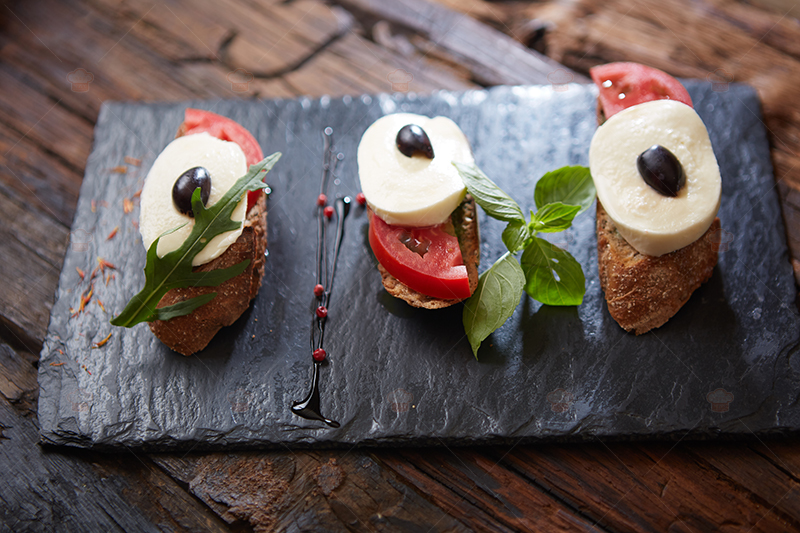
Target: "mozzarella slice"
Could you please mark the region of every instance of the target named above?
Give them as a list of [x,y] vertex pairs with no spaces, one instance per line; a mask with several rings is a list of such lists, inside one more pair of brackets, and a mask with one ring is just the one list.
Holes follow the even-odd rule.
[[[211,189],[207,207],[214,205],[247,171],[246,159],[242,150],[236,143],[220,140],[206,133],[200,133],[177,138],[168,145],[156,159],[146,178],[141,197],[139,227],[146,250],[161,235],[180,226],[178,230],[163,236],[159,242],[156,254],[160,257],[179,248],[194,227],[194,218],[180,213],[172,201],[172,188],[179,177],[188,169],[199,166],[206,168],[211,176]],[[221,255],[241,234],[246,214],[246,194],[233,212],[230,219],[240,223],[240,228],[215,236],[193,260],[193,266],[203,265]]]
[[[462,201],[467,191],[453,162],[469,164],[474,162],[468,140],[458,126],[451,119],[444,117],[431,118],[419,115],[401,113],[384,116],[372,124],[365,132],[358,147],[358,165],[361,188],[372,210],[387,223],[400,226],[421,227],[436,225],[445,222]],[[429,159],[421,155],[405,156],[396,148],[396,137],[400,129],[409,124],[417,124],[427,133],[434,151],[434,159]]]
[[[633,106],[614,115],[598,128],[591,142],[589,158],[591,172],[597,191],[598,198],[626,241],[643,255],[659,256],[684,247],[700,238],[710,226],[716,216],[719,207],[721,190],[721,177],[706,128],[697,113],[690,106],[671,100],[657,100]],[[636,160],[640,154],[655,144],[660,144],[672,152],[684,168],[687,182],[676,197],[663,196],[644,182],[637,169]]]

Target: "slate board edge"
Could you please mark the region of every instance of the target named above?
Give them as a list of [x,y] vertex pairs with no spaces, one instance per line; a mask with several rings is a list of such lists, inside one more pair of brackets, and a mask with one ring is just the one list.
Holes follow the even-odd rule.
[[[73,228],[77,228],[88,202],[90,210],[91,200],[87,192],[93,185],[86,178],[90,169],[95,166],[93,162],[97,157],[97,148],[101,141],[103,132],[109,122],[106,118],[109,113],[113,113],[112,108],[121,103],[116,101],[103,101],[93,132],[92,148],[87,158],[78,198],[70,230],[70,242],[65,249],[61,270],[59,274],[59,281],[55,290],[53,301],[57,300],[67,282],[65,265],[69,254]],[[47,444],[47,428],[54,425],[54,420],[58,412],[57,407],[49,405],[41,400],[42,379],[44,374],[44,364],[48,361],[58,345],[58,339],[54,338],[54,332],[56,325],[56,318],[52,314],[52,305],[47,331],[39,356],[39,364],[37,368],[37,382],[39,386],[37,408],[37,416],[41,444]],[[58,382],[60,389],[61,381]]]
[[268,450],[323,450],[397,448],[492,446],[508,446],[562,443],[567,444],[577,444],[601,441],[605,443],[640,442],[760,442],[764,439],[791,439],[800,437],[800,428],[774,428],[752,432],[739,423],[740,430],[736,431],[725,431],[715,428],[708,430],[683,430],[659,433],[633,433],[622,435],[610,435],[602,433],[588,433],[568,435],[509,437],[491,436],[487,437],[456,439],[449,437],[446,442],[439,438],[416,437],[407,439],[395,438],[384,438],[373,440],[366,440],[356,443],[330,441],[285,443],[272,441],[228,442],[223,441],[172,440],[155,443],[135,443],[120,445],[94,444],[89,439],[65,440],[54,440],[42,433],[40,445],[50,449],[69,448],[89,449],[105,453],[118,453],[132,450],[150,453],[245,451]]

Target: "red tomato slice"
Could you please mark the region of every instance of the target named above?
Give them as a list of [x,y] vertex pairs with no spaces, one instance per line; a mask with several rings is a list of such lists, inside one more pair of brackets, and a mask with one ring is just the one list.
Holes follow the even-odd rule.
[[692,107],[692,101],[687,91],[678,80],[660,70],[631,62],[618,62],[598,66],[590,69],[590,75],[599,89],[599,98],[606,118],[609,118],[618,112],[628,107],[653,100],[666,99],[677,100]]
[[[206,132],[219,139],[236,143],[240,146],[246,157],[247,166],[260,162],[263,158],[263,153],[257,141],[246,129],[236,122],[226,117],[204,110],[188,108],[185,113],[184,127],[185,127],[184,135]],[[262,190],[248,192],[248,211],[257,201]]]
[[[443,299],[463,299],[471,295],[467,270],[462,257],[457,238],[444,231],[444,225],[421,228],[408,228],[387,224],[370,210],[369,215],[370,224],[369,239],[372,250],[380,264],[392,275],[410,288],[428,296]],[[411,249],[416,248],[420,253]]]

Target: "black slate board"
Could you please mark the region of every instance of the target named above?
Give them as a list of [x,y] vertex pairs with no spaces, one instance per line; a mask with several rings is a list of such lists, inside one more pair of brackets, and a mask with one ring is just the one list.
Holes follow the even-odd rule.
[[[288,407],[306,394],[311,365],[309,351],[315,240],[314,204],[319,184],[323,126],[333,126],[338,147],[345,155],[333,194],[357,193],[356,146],[366,126],[385,113],[404,111],[452,116],[471,141],[478,164],[524,207],[531,207],[535,182],[545,171],[569,164],[585,164],[595,121],[596,91],[591,87],[500,87],[485,91],[309,100],[187,102],[174,104],[112,103],[103,105],[99,120],[40,364],[39,422],[44,443],[97,447],[134,446],[152,449],[321,445],[462,444],[544,439],[707,437],[791,432],[800,428],[800,413],[796,407],[800,383],[800,322],[794,302],[795,290],[758,98],[749,86],[732,85],[727,92],[714,92],[708,83],[688,82],[688,88],[708,128],[722,171],[722,249],[714,275],[667,325],[639,338],[624,332],[608,315],[597,278],[596,241],[592,211],[580,216],[572,230],[547,237],[572,251],[588,275],[585,303],[577,308],[549,308],[525,297],[512,318],[484,344],[479,363],[472,356],[461,325],[461,306],[435,312],[413,309],[384,293],[366,238],[367,221],[363,209],[355,209],[348,223],[325,339],[330,361],[322,370],[323,411],[342,425],[335,430],[293,416]],[[75,267],[91,272],[99,255],[119,266],[110,284],[95,283],[95,296],[115,315],[142,284],[145,253],[132,222],[139,213],[123,214],[122,199],[133,195],[156,156],[173,137],[188,104],[232,117],[253,132],[267,153],[280,150],[284,155],[268,179],[274,191],[269,202],[269,254],[264,286],[249,311],[199,355],[186,358],[167,350],[143,324],[130,331],[113,327],[95,301],[78,318],[68,318],[88,283],[80,283]],[[481,214],[483,270],[502,253],[501,225]],[[141,157],[142,166],[123,175],[109,171],[127,156]],[[89,349],[110,332],[114,334],[103,348]],[[116,225],[121,228],[115,239],[105,239]]]

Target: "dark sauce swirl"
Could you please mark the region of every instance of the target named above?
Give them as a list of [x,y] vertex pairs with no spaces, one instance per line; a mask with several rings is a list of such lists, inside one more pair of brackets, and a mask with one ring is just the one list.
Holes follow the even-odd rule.
[[337,223],[332,262],[329,269],[326,241],[326,232],[328,220],[334,214],[326,215],[325,200],[329,177],[334,174],[336,165],[344,156],[340,153],[333,155],[333,130],[328,126],[323,132],[324,142],[324,152],[320,194],[317,209],[318,232],[316,258],[316,287],[322,289],[314,291],[316,304],[311,326],[311,349],[313,365],[311,385],[307,396],[301,401],[293,403],[291,409],[294,414],[306,419],[320,421],[333,428],[341,427],[339,423],[322,415],[319,385],[321,367],[327,355],[323,348],[324,337],[331,292],[333,286],[340,249],[344,234],[344,222],[350,210],[351,200],[348,196],[337,198],[333,204]]

